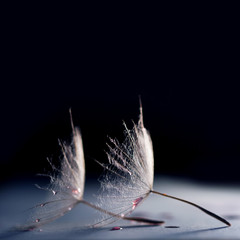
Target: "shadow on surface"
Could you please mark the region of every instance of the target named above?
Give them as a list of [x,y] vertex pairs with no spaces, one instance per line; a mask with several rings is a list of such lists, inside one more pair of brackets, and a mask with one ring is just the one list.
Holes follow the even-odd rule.
[[225,226],[221,227],[212,228],[202,229],[189,231],[179,232],[178,233],[170,234],[172,236],[176,236],[187,235],[199,233],[211,231],[214,231],[222,229],[229,228],[229,226]]
[[162,225],[130,225],[132,226],[128,225],[130,226],[121,226],[122,229],[126,229],[137,228],[144,228],[155,227],[159,227]]
[[14,237],[20,236],[20,235],[24,236],[22,235],[26,235],[31,231],[22,231],[14,229],[8,229],[10,230],[6,230],[5,232],[0,233],[0,239],[8,239],[8,238],[10,239]]
[[[21,231],[13,229],[10,229],[4,232],[0,233],[0,239],[24,239],[28,236],[29,238],[33,238],[32,233],[37,233],[37,232],[41,233],[42,238],[47,232],[48,236],[52,234],[61,234],[60,238],[65,236],[66,238],[70,231],[72,236],[72,237],[77,235],[78,237],[81,236],[81,238],[90,237],[95,234],[98,233],[105,231],[112,231],[110,230],[114,227],[113,226],[109,226],[107,227],[98,228],[86,227],[79,227],[68,228],[68,227],[64,229],[63,228],[59,229],[48,229],[44,230],[38,229],[31,231]],[[211,231],[215,231],[227,228],[229,227],[225,226],[223,227],[211,228],[203,229],[173,233],[166,234],[165,237],[175,237],[175,238],[189,235]],[[159,225],[127,225],[125,226],[121,226],[122,229],[147,228],[152,227],[159,227]]]

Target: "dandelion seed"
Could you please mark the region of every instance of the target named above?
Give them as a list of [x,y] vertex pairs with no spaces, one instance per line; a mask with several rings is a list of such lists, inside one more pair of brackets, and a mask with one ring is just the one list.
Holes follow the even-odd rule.
[[[104,167],[105,171],[100,181],[101,183],[102,193],[99,198],[100,205],[101,207],[110,206],[110,211],[117,214],[128,215],[141,203],[147,198],[150,193],[153,193],[187,203],[199,209],[214,218],[224,223],[229,226],[231,225],[228,221],[217,215],[194,203],[153,190],[154,170],[154,163],[153,150],[151,138],[143,123],[143,116],[141,102],[140,100],[140,115],[138,124],[133,123],[134,125],[132,130],[128,129],[124,122],[126,137],[123,143],[119,143],[116,139],[110,139],[112,145],[108,145],[109,149],[107,153],[109,164],[100,164]],[[107,218],[105,216],[99,224],[106,222],[110,223],[116,221],[113,217]]]
[[[73,139],[71,144],[64,143],[59,141],[62,151],[62,156],[61,167],[62,168],[58,169],[48,160],[51,165],[54,172],[52,175],[47,175],[50,179],[51,184],[45,189],[53,193],[50,200],[33,207],[37,210],[34,215],[34,221],[24,226],[19,228],[23,230],[28,230],[36,228],[53,221],[73,209],[77,204],[82,203],[88,206],[106,214],[112,217],[124,219],[125,220],[149,223],[156,222],[161,225],[164,221],[158,221],[146,219],[128,218],[122,215],[119,215],[103,209],[83,199],[85,178],[85,165],[83,148],[81,135],[79,129],[74,127],[72,120],[71,112],[70,112],[72,128],[73,132]],[[40,189],[44,189],[43,188],[37,185]]]

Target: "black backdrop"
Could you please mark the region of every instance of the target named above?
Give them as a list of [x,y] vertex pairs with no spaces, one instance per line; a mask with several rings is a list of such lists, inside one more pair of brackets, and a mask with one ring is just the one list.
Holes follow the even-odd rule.
[[81,128],[86,158],[87,176],[98,176],[102,170],[93,159],[106,162],[106,146],[107,136],[114,137],[123,140],[123,119],[130,128],[133,120],[137,121],[139,113],[139,94],[142,98],[145,125],[152,135],[155,157],[155,172],[161,174],[178,175],[195,179],[226,182],[240,181],[239,170],[240,157],[239,100],[239,42],[235,28],[234,14],[228,24],[221,14],[213,19],[210,13],[207,18],[200,15],[187,17],[154,14],[149,18],[143,15],[127,13],[127,19],[121,15],[106,17],[94,13],[90,14],[74,13],[67,16],[61,13],[31,11],[26,14],[18,14],[17,7],[11,9],[11,14],[4,16],[2,38],[1,105],[1,156],[0,160],[1,180],[5,181],[17,176],[26,177],[50,170],[45,158],[49,157],[55,164],[59,164],[58,156],[60,152],[57,139],[70,140],[71,130],[68,109],[72,108],[74,124]]

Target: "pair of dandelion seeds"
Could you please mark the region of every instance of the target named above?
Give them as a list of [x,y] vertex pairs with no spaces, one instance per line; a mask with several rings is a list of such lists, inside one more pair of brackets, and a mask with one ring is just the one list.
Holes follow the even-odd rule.
[[27,229],[33,229],[53,221],[68,212],[78,204],[82,203],[99,211],[106,215],[106,218],[94,226],[99,226],[111,223],[119,219],[144,223],[147,224],[160,225],[164,223],[163,221],[154,220],[146,218],[130,217],[130,213],[152,193],[180,201],[192,205],[205,213],[229,226],[231,224],[221,217],[192,202],[172,196],[153,190],[154,170],[154,161],[152,143],[151,138],[143,123],[143,118],[142,107],[140,103],[140,115],[138,123],[133,125],[133,129],[129,130],[124,122],[125,132],[125,139],[123,143],[120,143],[116,140],[110,139],[111,145],[107,145],[109,150],[107,153],[109,164],[100,164],[105,170],[101,180],[101,185],[104,191],[104,197],[100,197],[100,204],[96,205],[84,200],[85,166],[82,138],[79,129],[74,127],[71,116],[71,121],[73,133],[72,144],[63,143],[59,141],[62,151],[63,156],[60,169],[58,169],[50,163],[54,173],[50,176],[50,185],[47,189],[52,192],[52,198],[48,201],[34,207],[41,211],[36,211],[33,222],[26,226]]

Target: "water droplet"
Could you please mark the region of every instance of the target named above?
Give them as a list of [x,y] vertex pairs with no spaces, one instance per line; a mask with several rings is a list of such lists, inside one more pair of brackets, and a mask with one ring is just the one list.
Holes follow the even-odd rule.
[[110,230],[113,231],[118,230],[122,230],[122,228],[120,227],[114,227]]
[[72,192],[72,193],[76,195],[80,193],[79,192],[77,189],[73,189]]
[[44,207],[45,205],[45,203],[43,203],[39,205],[41,206],[39,207]]
[[40,222],[40,219],[36,219],[35,221],[36,223]]
[[143,200],[143,197],[140,197],[136,199],[131,203],[133,204],[132,209],[134,210],[139,203]]
[[72,209],[73,208],[69,207],[68,210],[71,211]]

